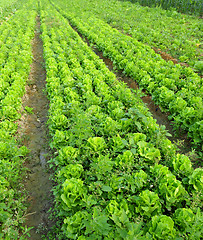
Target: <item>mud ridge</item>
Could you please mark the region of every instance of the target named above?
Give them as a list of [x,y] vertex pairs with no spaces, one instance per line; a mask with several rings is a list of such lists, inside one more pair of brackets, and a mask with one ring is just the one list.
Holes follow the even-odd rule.
[[44,65],[43,54],[43,46],[42,41],[40,38],[40,19],[37,15],[36,22],[36,27],[34,39],[32,41],[33,64],[32,62],[28,83],[26,87],[26,92],[23,98],[23,105],[32,108],[32,114],[24,113],[19,122],[19,135],[23,140],[22,144],[26,146],[30,151],[25,166],[29,170],[24,184],[25,188],[28,193],[28,209],[27,209],[25,225],[33,228],[30,231],[30,237],[27,239],[36,240],[41,240],[43,234],[45,237],[53,224],[49,219],[49,215],[48,210],[52,207],[54,202],[51,190],[53,188],[53,184],[50,179],[51,173],[47,166],[47,162],[52,154],[48,143],[48,129],[46,125],[47,119],[49,102],[44,90],[45,88],[46,72],[43,66]]

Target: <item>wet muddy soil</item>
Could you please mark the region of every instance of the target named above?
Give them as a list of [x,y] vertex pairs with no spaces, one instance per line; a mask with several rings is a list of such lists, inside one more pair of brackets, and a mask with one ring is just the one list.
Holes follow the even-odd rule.
[[44,68],[43,53],[43,46],[40,37],[40,21],[39,16],[36,19],[37,23],[34,38],[32,42],[33,61],[27,87],[26,88],[26,92],[23,98],[23,107],[27,106],[33,109],[33,114],[24,113],[19,123],[19,137],[23,138],[23,145],[27,146],[30,151],[25,165],[28,169],[28,173],[25,182],[25,188],[28,193],[28,209],[27,209],[25,225],[33,228],[30,232],[30,240],[38,240],[42,239],[42,234],[46,236],[47,233],[53,224],[48,218],[49,214],[48,211],[53,204],[53,197],[51,191],[53,184],[51,180],[49,179],[51,175],[50,171],[47,166],[47,161],[49,160],[51,153],[48,143],[48,130],[46,125],[48,112],[48,106],[49,102],[45,93],[45,87],[46,73]]

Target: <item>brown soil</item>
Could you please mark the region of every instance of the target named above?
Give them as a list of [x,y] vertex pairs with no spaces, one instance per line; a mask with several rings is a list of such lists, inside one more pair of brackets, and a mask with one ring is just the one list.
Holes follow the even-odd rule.
[[30,240],[38,240],[42,239],[42,234],[46,236],[53,223],[48,219],[49,215],[48,211],[53,204],[53,197],[51,191],[53,185],[50,179],[49,180],[51,174],[47,167],[47,160],[49,160],[51,153],[48,143],[48,130],[46,125],[48,112],[48,100],[44,91],[45,85],[46,73],[43,67],[44,62],[43,59],[43,48],[42,41],[40,38],[40,20],[38,16],[36,19],[37,23],[35,32],[35,36],[32,42],[33,61],[31,68],[28,85],[26,88],[26,93],[23,98],[23,107],[27,106],[33,108],[33,114],[24,114],[19,122],[19,137],[23,137],[23,145],[27,146],[30,151],[28,158],[24,166],[28,168],[27,178],[25,181],[25,188],[28,193],[28,204],[29,204],[26,215],[25,226],[34,228],[30,232]]
[[188,67],[190,66],[186,63],[183,63],[181,62],[177,59],[173,57],[169,54],[165,52],[161,51],[162,50],[154,47],[151,48],[156,52],[156,53],[161,55],[162,58],[166,61],[171,61],[175,64],[180,64],[182,66]]

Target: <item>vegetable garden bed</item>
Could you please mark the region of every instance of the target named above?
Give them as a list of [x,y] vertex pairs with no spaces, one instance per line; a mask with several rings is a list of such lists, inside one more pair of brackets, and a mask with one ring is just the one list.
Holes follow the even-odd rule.
[[[63,6],[61,1],[57,2],[57,8],[47,0],[29,1],[0,26],[1,61],[0,70],[0,194],[0,239],[80,239],[127,239],[177,239],[202,239],[202,208],[203,168],[193,168],[190,157],[179,153],[177,147],[168,138],[165,126],[159,125],[141,99],[142,94],[140,90],[133,91],[122,82],[118,78],[94,52],[70,25],[69,21],[85,36],[103,52],[103,56],[109,57],[121,71],[138,80],[140,85],[147,88],[155,100],[164,109],[169,109],[176,124],[189,132],[197,145],[201,145],[202,97],[202,80],[191,69],[167,63],[149,47],[121,33],[93,15],[89,19],[84,11],[79,14],[77,7],[74,11],[67,5],[63,12],[59,6]],[[35,30],[36,17],[39,13],[41,25],[39,30],[39,19]],[[26,204],[25,185],[30,193]],[[24,167],[25,160],[29,169],[27,175]],[[45,77],[47,98],[44,93]],[[46,169],[47,159],[51,170]],[[40,45],[38,50],[34,49],[36,43]],[[49,138],[47,135],[46,124],[49,130]],[[22,179],[28,177],[22,186]],[[31,203],[26,211],[27,202]],[[35,35],[35,44],[31,41]],[[52,220],[48,220],[49,211]],[[22,112],[23,107],[27,113]],[[46,115],[48,109],[48,122]],[[54,180],[53,186],[50,179]]]

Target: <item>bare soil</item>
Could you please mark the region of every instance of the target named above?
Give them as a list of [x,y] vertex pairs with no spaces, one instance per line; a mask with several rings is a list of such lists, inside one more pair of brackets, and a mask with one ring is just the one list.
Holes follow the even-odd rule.
[[44,90],[45,88],[46,72],[43,66],[44,65],[43,54],[43,46],[42,41],[40,38],[40,21],[39,16],[36,19],[37,23],[34,38],[32,42],[33,61],[30,72],[28,85],[26,88],[26,93],[23,98],[23,107],[27,106],[33,109],[33,114],[24,113],[19,122],[19,137],[23,138],[23,145],[27,146],[30,151],[28,158],[24,166],[28,168],[27,177],[25,181],[25,188],[28,193],[28,209],[27,209],[25,225],[33,228],[30,232],[30,240],[38,240],[42,239],[42,235],[46,236],[48,232],[53,224],[48,218],[49,216],[48,210],[52,207],[54,201],[51,190],[53,186],[53,182],[49,179],[51,175],[50,171],[47,166],[47,161],[49,160],[51,153],[48,143],[48,130],[46,125],[48,112],[48,107],[49,103],[46,94]]
[[186,63],[183,63],[181,62],[177,59],[173,57],[169,54],[163,51],[161,51],[161,49],[153,47],[152,48],[156,53],[161,55],[162,58],[166,61],[171,61],[175,64],[180,64],[182,66],[188,67],[190,66]]

